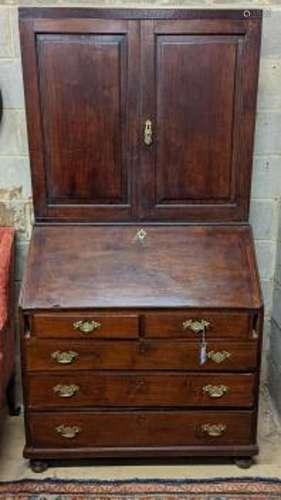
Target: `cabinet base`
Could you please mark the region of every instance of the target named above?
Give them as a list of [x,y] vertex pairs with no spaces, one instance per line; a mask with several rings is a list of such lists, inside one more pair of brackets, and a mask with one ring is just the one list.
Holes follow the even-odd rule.
[[179,447],[168,447],[118,448],[56,448],[58,449],[25,447],[23,455],[30,460],[31,469],[35,472],[42,472],[47,469],[49,460],[62,460],[101,459],[105,458],[114,460],[119,458],[144,459],[142,458],[155,459],[170,459],[168,458],[180,459],[193,457],[202,458],[214,457],[221,458],[223,457],[232,459],[237,466],[243,468],[247,468],[251,466],[253,462],[252,457],[258,453],[258,445],[248,445],[246,446],[220,446],[196,447],[191,446]]

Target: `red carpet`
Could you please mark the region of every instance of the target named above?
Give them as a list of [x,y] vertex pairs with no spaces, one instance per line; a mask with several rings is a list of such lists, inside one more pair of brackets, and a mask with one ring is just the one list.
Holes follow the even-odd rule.
[[161,498],[167,500],[183,499],[198,500],[266,500],[281,499],[281,480],[261,478],[219,479],[207,480],[140,480],[116,481],[85,481],[75,480],[71,481],[50,479],[42,480],[24,480],[12,482],[0,482],[0,498],[9,500],[15,498],[19,500],[56,500],[111,499],[118,500],[145,499],[149,500]]

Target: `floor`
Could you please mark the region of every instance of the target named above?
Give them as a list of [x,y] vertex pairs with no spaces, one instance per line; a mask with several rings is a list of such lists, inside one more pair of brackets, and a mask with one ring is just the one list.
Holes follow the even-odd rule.
[[22,452],[24,441],[23,418],[3,415],[0,433],[0,480],[16,480],[24,478],[33,478],[42,479],[46,477],[73,479],[100,479],[107,480],[137,478],[164,478],[169,479],[188,478],[234,477],[241,476],[256,476],[281,478],[281,427],[273,409],[267,391],[263,387],[260,409],[259,443],[260,447],[260,453],[251,469],[244,470],[237,467],[227,460],[222,460],[218,463],[213,461],[194,460],[190,459],[182,462],[161,464],[128,463],[109,465],[91,463],[83,466],[51,467],[45,472],[41,474],[33,474],[29,468],[28,461],[22,458]]

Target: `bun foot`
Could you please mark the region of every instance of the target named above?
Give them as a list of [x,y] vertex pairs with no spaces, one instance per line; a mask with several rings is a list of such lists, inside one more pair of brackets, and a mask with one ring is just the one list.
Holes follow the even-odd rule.
[[47,470],[48,468],[48,462],[44,461],[34,460],[30,460],[30,467],[33,472],[37,473],[41,473]]
[[239,468],[246,469],[250,468],[253,464],[254,462],[252,457],[244,457],[240,458],[241,457],[234,459],[234,462]]

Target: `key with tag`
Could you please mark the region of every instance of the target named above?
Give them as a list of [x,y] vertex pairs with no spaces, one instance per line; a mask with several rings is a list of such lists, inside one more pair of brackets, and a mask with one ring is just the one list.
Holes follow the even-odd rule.
[[206,339],[206,330],[205,326],[204,326],[200,333],[201,337],[200,348],[200,357],[199,355],[200,363],[201,365],[205,364],[207,360],[207,344],[208,346]]

